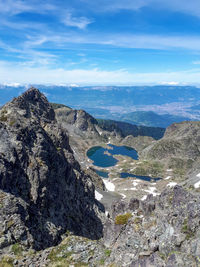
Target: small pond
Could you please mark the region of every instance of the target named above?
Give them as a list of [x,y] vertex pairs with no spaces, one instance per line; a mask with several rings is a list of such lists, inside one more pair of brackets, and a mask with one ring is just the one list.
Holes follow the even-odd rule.
[[95,170],[96,173],[100,176],[104,178],[108,178],[108,172],[101,171],[99,170]]
[[131,177],[136,178],[147,181],[157,181],[161,179],[162,178],[153,178],[149,176],[141,176],[133,174],[127,173],[120,173],[120,178],[126,178]]

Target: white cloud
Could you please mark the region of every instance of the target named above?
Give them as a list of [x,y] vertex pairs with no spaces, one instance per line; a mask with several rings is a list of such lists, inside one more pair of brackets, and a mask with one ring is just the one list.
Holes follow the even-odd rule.
[[162,82],[159,84],[166,85],[179,85],[181,83],[173,81],[169,81],[167,82]]
[[63,21],[64,24],[68,26],[80,28],[78,29],[84,29],[90,24],[94,21],[85,17],[73,17],[71,13],[69,11],[66,15],[64,20]]
[[172,81],[176,81],[173,85],[176,83],[200,83],[200,69],[195,69],[184,71],[171,72],[139,73],[129,72],[125,70],[105,71],[97,69],[83,70],[85,69],[73,69],[75,70],[57,68],[37,67],[29,67],[21,65],[8,63],[0,61],[0,83],[30,83],[28,84],[45,83],[58,84],[62,83],[67,84],[71,83],[86,84],[98,84],[102,85],[107,84],[123,84],[152,83],[156,84],[166,82],[164,83],[172,84]]

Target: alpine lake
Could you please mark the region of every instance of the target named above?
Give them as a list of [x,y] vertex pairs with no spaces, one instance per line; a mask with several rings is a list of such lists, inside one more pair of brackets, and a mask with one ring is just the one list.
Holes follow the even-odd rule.
[[[136,161],[138,160],[138,155],[137,151],[133,148],[126,146],[118,146],[111,144],[109,144],[105,147],[99,146],[95,146],[91,148],[87,151],[87,156],[92,162],[94,166],[99,167],[95,169],[96,173],[103,178],[108,178],[109,176],[109,172],[104,170],[106,169],[107,170],[111,167],[117,166],[119,160],[116,158],[120,156],[125,156]],[[146,181],[157,181],[161,179],[162,178],[156,177],[158,178],[153,178],[149,176],[145,176],[135,175],[134,173],[124,172],[122,169],[122,172],[119,172],[118,175],[119,178],[128,178],[132,177],[138,179]]]

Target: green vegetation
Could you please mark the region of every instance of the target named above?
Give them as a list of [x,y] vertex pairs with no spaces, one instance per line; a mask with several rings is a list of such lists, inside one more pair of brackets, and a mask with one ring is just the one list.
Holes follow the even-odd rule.
[[22,246],[18,243],[14,243],[16,244],[12,245],[11,250],[14,254],[14,255],[19,256],[21,256],[23,251],[23,250]]
[[0,261],[0,267],[12,267],[13,265],[13,260],[14,262],[13,258],[7,257],[9,256],[4,256]]
[[192,165],[194,161],[190,159],[187,159],[175,158],[174,157],[170,159],[169,166],[170,169],[173,169],[173,173],[174,177],[178,178],[180,180],[184,178],[185,174],[187,171],[187,170],[192,168]]
[[127,223],[130,217],[131,219],[132,215],[131,213],[127,213],[125,214],[116,216],[115,220],[115,224],[120,225],[122,225],[127,224]]
[[151,177],[156,177],[160,176],[160,177],[164,176],[164,165],[161,163],[157,161],[142,161],[134,170],[134,174],[137,175],[151,175]]
[[187,240],[193,237],[194,235],[195,234],[191,231],[192,230],[188,228],[188,221],[189,220],[185,219],[183,224],[182,227],[182,231],[185,235],[186,233],[186,238]]
[[10,120],[9,125],[12,126],[17,122],[14,120]]
[[104,251],[106,256],[109,257],[111,253],[111,250],[107,249]]
[[8,118],[8,117],[3,114],[0,116],[0,121],[2,122],[6,122]]

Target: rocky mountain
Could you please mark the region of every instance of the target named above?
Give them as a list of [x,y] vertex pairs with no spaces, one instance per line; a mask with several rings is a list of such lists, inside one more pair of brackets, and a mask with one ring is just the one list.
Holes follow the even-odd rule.
[[[128,136],[124,139],[115,131],[108,129],[99,126],[98,121],[84,111],[71,110],[67,107],[54,105],[55,111],[44,95],[34,88],[32,88],[3,106],[0,111],[0,266],[4,267],[17,266],[28,266],[37,267],[41,266],[80,267],[84,266],[93,267],[101,266],[110,267],[180,267],[185,266],[198,267],[200,263],[200,193],[199,146],[200,141],[199,130],[200,124],[196,122],[185,122],[171,125],[167,129],[163,138],[157,141],[148,136]],[[170,177],[156,181],[143,183],[142,181],[129,179],[132,197],[117,200],[104,207],[97,199],[100,199],[104,189],[100,178],[82,162],[83,169],[77,160],[82,144],[84,152],[85,146],[107,140],[123,142],[138,145],[141,149],[139,161],[130,161],[130,165],[134,172],[139,168],[145,167],[150,168],[152,162],[161,162],[165,168],[172,168],[176,171],[177,179],[181,180],[182,170],[186,170],[189,178],[194,174],[197,180],[195,186],[177,185],[173,182],[168,183]],[[144,198],[139,197],[137,186],[143,187],[143,191],[151,193]],[[163,183],[162,190],[155,193],[156,183]],[[122,159],[122,164],[128,164],[128,160]],[[110,203],[109,192],[106,192],[108,201]],[[171,174],[172,169],[165,171]],[[147,145],[140,144],[141,140]],[[120,182],[126,181],[120,178]],[[156,163],[155,168],[160,166]]]
[[155,198],[151,195],[144,201],[140,201],[136,199],[131,199],[129,203],[121,201],[113,204],[113,210],[110,218],[106,223],[104,235],[105,244],[112,248],[108,259],[106,259],[107,266],[112,263],[117,263],[112,266],[126,266],[135,267],[142,266],[146,267],[183,266],[199,266],[200,246],[200,197],[192,194],[184,190],[179,185],[173,188],[164,190],[161,195]]
[[0,250],[10,245],[18,243],[39,250],[57,244],[61,239],[61,235],[67,231],[96,240],[102,236],[103,227],[100,219],[104,207],[94,198],[94,186],[89,175],[85,174],[76,160],[70,147],[68,137],[65,131],[59,125],[56,120],[54,111],[44,95],[40,93],[37,89],[32,88],[2,107],[0,111],[0,219]]
[[200,122],[195,122],[185,121],[187,122],[177,123],[173,124],[167,128],[163,138],[152,144],[148,147],[143,150],[142,155],[145,159],[159,160],[165,163],[166,167],[174,170],[174,172],[179,178],[184,177],[188,174],[189,176],[192,172],[196,172],[200,171],[197,166],[200,161]]

